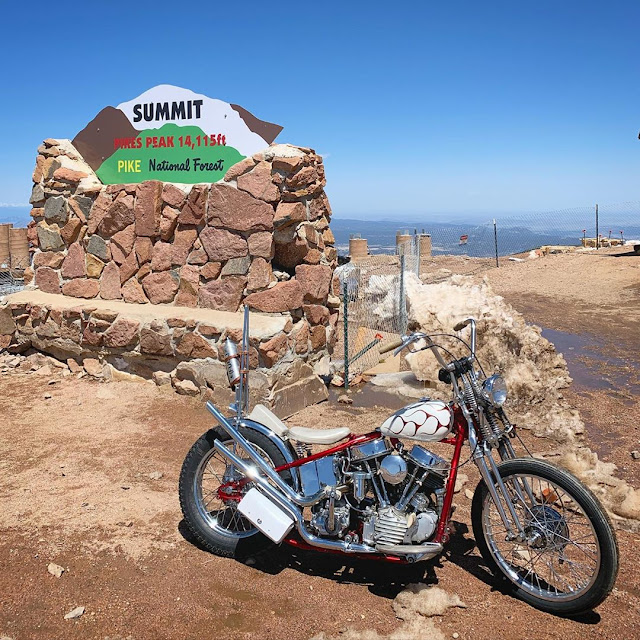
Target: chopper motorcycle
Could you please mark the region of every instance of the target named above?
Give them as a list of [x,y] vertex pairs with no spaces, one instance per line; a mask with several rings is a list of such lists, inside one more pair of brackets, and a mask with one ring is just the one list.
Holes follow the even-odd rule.
[[[490,571],[505,579],[511,593],[539,609],[566,616],[591,610],[603,601],[613,588],[618,568],[618,548],[612,525],[597,498],[568,471],[532,457],[517,457],[513,444],[516,432],[503,407],[508,391],[501,375],[486,376],[476,357],[476,323],[471,317],[453,327],[456,333],[470,326],[469,342],[457,335],[412,333],[380,349],[380,353],[431,350],[440,364],[439,379],[451,385],[453,398],[449,403],[424,398],[392,414],[380,427],[364,435],[353,435],[348,428],[318,429],[288,427],[267,408],[259,404],[248,414],[248,311],[245,307],[243,342],[239,353],[231,339],[225,343],[228,379],[237,396],[229,419],[210,401],[206,405],[219,424],[199,438],[185,457],[179,481],[180,502],[186,523],[201,546],[218,555],[242,559],[283,543],[302,549],[330,552],[402,564],[428,560],[442,553],[451,535],[450,519],[456,478],[464,445],[468,444],[469,457],[482,476],[472,499],[471,518],[475,542]],[[458,358],[436,339],[451,338],[464,346],[466,355]],[[453,450],[449,461],[424,446],[436,442],[450,444]]]

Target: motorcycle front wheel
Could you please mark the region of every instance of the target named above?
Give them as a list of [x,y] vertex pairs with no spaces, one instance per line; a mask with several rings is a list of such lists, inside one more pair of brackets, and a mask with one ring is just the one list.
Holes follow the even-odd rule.
[[[237,510],[238,503],[253,485],[214,448],[213,443],[217,439],[230,449],[234,443],[221,427],[206,431],[193,445],[184,460],[179,481],[179,495],[181,508],[188,528],[201,546],[217,555],[242,559],[261,553],[274,544],[264,535]],[[240,431],[267,463],[274,468],[286,463],[283,455],[267,437],[253,430],[240,427]],[[247,454],[238,446],[236,451],[243,460],[248,460]],[[282,478],[287,482],[292,481],[289,471],[282,473]]]
[[[565,470],[543,461],[528,458],[505,461],[497,466],[511,502],[525,531],[524,539],[510,536],[484,481],[477,486],[472,503],[472,525],[477,546],[491,571],[508,579],[516,596],[537,608],[562,616],[571,616],[593,609],[607,597],[614,585],[618,569],[618,549],[615,534],[605,511],[595,496],[578,480]],[[504,511],[509,514],[508,504],[495,484]]]

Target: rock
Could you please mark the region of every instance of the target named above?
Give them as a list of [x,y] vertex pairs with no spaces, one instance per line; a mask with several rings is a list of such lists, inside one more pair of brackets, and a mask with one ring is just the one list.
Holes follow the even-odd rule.
[[640,459],[640,451],[636,450],[632,450],[634,451],[631,451],[631,457],[635,460],[636,460]]
[[118,196],[115,201],[111,203],[102,219],[97,227],[96,232],[104,238],[110,237],[123,230],[130,225],[133,225],[135,221],[133,196],[127,195],[123,197]]
[[65,621],[66,620],[78,618],[84,614],[85,610],[86,609],[82,606],[78,606],[64,616]]
[[180,228],[175,232],[175,236],[172,244],[173,248],[171,259],[171,264],[181,266],[185,264],[190,251],[197,237],[197,230],[193,228],[180,229]]
[[292,334],[294,341],[294,349],[297,354],[305,354],[309,351],[309,346],[308,342],[309,338],[309,326],[307,322],[302,321],[296,324],[294,332]]
[[97,235],[92,235],[89,239],[87,246],[87,253],[91,254],[97,257],[104,262],[108,262],[111,258],[111,255],[109,250],[104,239]]
[[28,203],[35,205],[44,201],[45,197],[44,189],[42,184],[35,184],[32,189],[32,193]]
[[329,320],[329,312],[328,308],[322,305],[317,305],[303,305],[304,312],[310,324],[315,325],[327,325]]
[[280,202],[276,209],[274,220],[274,226],[279,227],[294,223],[305,221],[307,220],[307,211],[305,205],[301,202],[294,202],[290,203],[286,202]]
[[469,499],[472,500],[474,495],[474,492],[468,489],[465,489],[464,492],[465,496]]
[[151,269],[156,272],[169,270],[171,267],[171,262],[173,251],[173,246],[171,243],[161,242],[157,242],[153,247],[153,255],[151,263]]
[[[252,169],[256,165],[256,161],[252,157],[248,157],[233,165],[227,172],[224,177],[224,182],[229,182],[237,178],[244,173]],[[36,179],[34,182],[38,182]]]
[[200,268],[200,276],[207,280],[216,279],[220,275],[221,271],[221,262],[208,262]]
[[178,290],[179,284],[179,280],[170,270],[158,273],[152,273],[144,278],[142,285],[149,300],[152,304],[168,303],[172,302]]
[[199,389],[194,383],[189,380],[174,380],[174,387],[177,393],[181,395],[194,396],[199,395]]
[[44,215],[45,219],[49,224],[53,223],[64,224],[67,222],[69,211],[67,200],[64,196],[53,196],[55,197],[50,197],[45,201],[44,210]]
[[274,236],[275,244],[275,249],[274,253],[275,261],[284,268],[293,269],[303,261],[310,248],[305,240],[298,237],[295,231],[295,226],[286,227],[287,232],[284,234],[277,234]]
[[132,252],[136,238],[135,229],[135,224],[131,224],[113,235],[111,242],[119,247],[124,255],[127,256]]
[[121,298],[121,293],[120,270],[115,262],[109,262],[104,268],[100,280],[100,297],[103,299],[112,300]]
[[272,161],[273,168],[288,173],[294,172],[300,168],[304,160],[304,156],[303,152],[300,152],[301,155],[297,155],[292,157],[287,157],[275,156]]
[[91,358],[85,358],[83,362],[83,367],[86,373],[91,376],[96,377],[101,377],[103,370],[103,365],[97,359]]
[[89,299],[97,296],[99,292],[100,288],[99,282],[93,279],[79,278],[65,283],[62,288],[62,293],[69,296]]
[[271,164],[263,161],[258,163],[250,172],[238,176],[237,181],[238,189],[245,191],[254,197],[267,202],[275,202],[279,197],[279,191],[276,185],[272,182],[271,175]]
[[93,203],[87,218],[87,234],[94,234],[105,215],[112,202],[111,196],[107,192],[103,190],[98,195],[96,199]]
[[104,332],[104,345],[109,347],[118,348],[122,348],[127,347],[138,342],[138,331],[140,324],[137,320],[120,317]]
[[271,367],[287,352],[287,337],[284,333],[280,333],[269,340],[260,344],[258,349],[266,367]]
[[199,335],[192,332],[188,332],[183,336],[176,350],[178,354],[186,358],[217,358],[217,352],[206,339]]
[[184,265],[180,270],[180,282],[178,292],[175,301],[176,305],[188,307],[197,307],[200,276],[200,271],[197,266],[189,265]]
[[181,189],[174,185],[170,183],[165,183],[163,187],[162,196],[163,201],[171,207],[179,208],[182,204],[185,198],[185,193]]
[[159,480],[163,477],[163,473],[159,471],[154,471],[150,473],[149,472],[148,477],[152,480]]
[[178,220],[180,224],[184,224],[199,225],[204,221],[209,190],[208,185],[195,185],[191,190],[183,207]]
[[85,172],[64,167],[60,167],[54,171],[53,176],[54,179],[73,183],[78,183],[89,175]]
[[60,232],[62,238],[66,245],[70,245],[74,242],[79,239],[83,224],[80,219],[74,217],[69,219]]
[[165,207],[162,211],[160,225],[160,236],[162,240],[169,241],[173,235],[173,234],[178,223],[178,219],[180,214],[179,210],[169,207]]
[[49,573],[57,578],[60,578],[64,572],[65,571],[63,567],[57,564],[53,563],[49,563],[48,567],[47,565],[47,570]]
[[151,261],[152,257],[153,248],[153,244],[151,239],[147,237],[137,237],[134,244],[135,251],[139,264],[143,264]]
[[86,273],[85,262],[85,252],[80,243],[75,243],[70,246],[66,257],[63,262],[61,272],[62,276],[67,279],[84,277]]
[[35,253],[33,261],[33,265],[35,269],[45,266],[53,269],[57,269],[61,266],[66,254],[59,252],[41,252],[43,251]]
[[91,198],[79,195],[74,195],[67,201],[71,210],[83,224],[86,223],[90,213],[93,202]]
[[218,183],[211,186],[207,207],[207,223],[216,227],[224,227],[228,229],[239,231],[268,231],[272,229],[274,213],[272,206],[228,185]]
[[136,197],[134,209],[135,221],[136,236],[155,237],[159,235],[160,229],[163,183],[158,181],[146,181],[137,185],[136,190]]
[[346,394],[341,394],[338,398],[338,402],[342,404],[350,405],[353,404],[353,399]]
[[70,358],[66,361],[69,368],[69,370],[74,374],[80,373],[83,371],[83,367],[75,360],[71,358]]
[[253,259],[249,270],[247,288],[250,291],[256,291],[265,288],[270,284],[272,277],[271,265],[263,258],[258,257]]
[[132,251],[120,266],[119,270],[120,276],[120,280],[121,284],[130,279],[138,270],[138,264],[136,254]]
[[221,274],[222,276],[233,275],[245,275],[248,273],[251,262],[249,255],[242,257],[229,259],[222,269]]
[[326,330],[324,326],[320,325],[315,325],[317,326],[312,327],[310,333],[310,338],[311,346],[312,350],[316,351],[320,349],[325,346],[326,342]]
[[248,245],[246,240],[240,236],[223,229],[207,227],[200,234],[200,239],[205,250],[211,261],[224,261],[236,257],[240,257],[248,255]]
[[65,245],[62,239],[59,228],[57,224],[48,225],[45,221],[40,221],[37,226],[38,243],[41,250],[44,251],[60,251],[64,249]]
[[264,312],[272,313],[288,311],[300,308],[303,302],[303,297],[302,288],[297,280],[291,280],[286,282],[280,282],[268,290],[250,294],[245,299],[245,304],[254,309]]
[[327,300],[332,274],[332,270],[329,266],[319,265],[298,265],[295,270],[296,278],[300,284],[303,292],[305,302],[321,303]]
[[308,264],[313,264],[311,265],[319,264],[323,256],[323,255],[318,249],[312,248],[307,253],[304,258],[304,262]]
[[199,300],[200,306],[224,311],[237,312],[247,280],[244,276],[230,276],[219,280],[212,280],[205,285],[200,287],[199,292]]
[[462,473],[458,473],[455,484],[454,489],[454,493],[457,493],[461,491],[464,486],[468,481],[468,477],[466,474]]
[[141,352],[156,355],[164,355],[168,356],[173,355],[173,348],[170,334],[165,330],[158,331],[151,328],[146,327],[141,330],[140,337],[140,348]]
[[272,259],[274,254],[273,235],[269,232],[258,232],[250,235],[248,239],[248,249],[251,256],[264,258],[268,260]]
[[207,263],[209,259],[205,250],[201,248],[199,249],[194,249],[189,255],[187,261],[188,264],[203,265]]
[[95,256],[91,254],[86,254],[85,259],[85,263],[86,275],[90,278],[99,278],[101,274],[104,267],[104,263],[100,259]]
[[61,280],[58,272],[49,267],[41,267],[35,270],[35,282],[37,287],[44,292],[49,293],[59,294],[61,290]]
[[335,238],[333,232],[328,228],[322,232],[322,236],[323,240],[326,244],[334,244],[335,242]]
[[171,376],[169,373],[162,371],[153,371],[152,377],[154,381],[157,386],[163,386],[171,384]]
[[136,278],[131,278],[122,286],[121,290],[122,296],[127,303],[145,304],[149,302],[141,284],[140,284]]

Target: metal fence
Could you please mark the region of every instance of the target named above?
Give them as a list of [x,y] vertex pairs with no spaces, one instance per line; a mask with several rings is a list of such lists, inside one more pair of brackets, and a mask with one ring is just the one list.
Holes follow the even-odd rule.
[[0,296],[7,295],[22,290],[24,287],[24,271],[29,265],[30,260],[26,258],[24,259],[26,260],[16,263],[15,259],[11,266],[6,264],[0,264]]

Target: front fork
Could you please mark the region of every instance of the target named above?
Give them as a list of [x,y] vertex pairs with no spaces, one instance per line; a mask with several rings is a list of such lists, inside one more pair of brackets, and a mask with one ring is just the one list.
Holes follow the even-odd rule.
[[[488,489],[490,495],[495,504],[499,514],[507,532],[506,540],[526,541],[526,533],[517,513],[513,502],[499,472],[490,447],[485,441],[479,444],[473,421],[468,420],[468,435],[474,461]],[[506,442],[501,453],[502,458],[512,458],[516,456],[509,442]],[[515,491],[521,501],[525,504],[520,487],[516,484]],[[525,486],[525,491],[529,492],[528,487]],[[499,499],[501,494],[504,500]],[[505,503],[508,511],[504,508]]]

